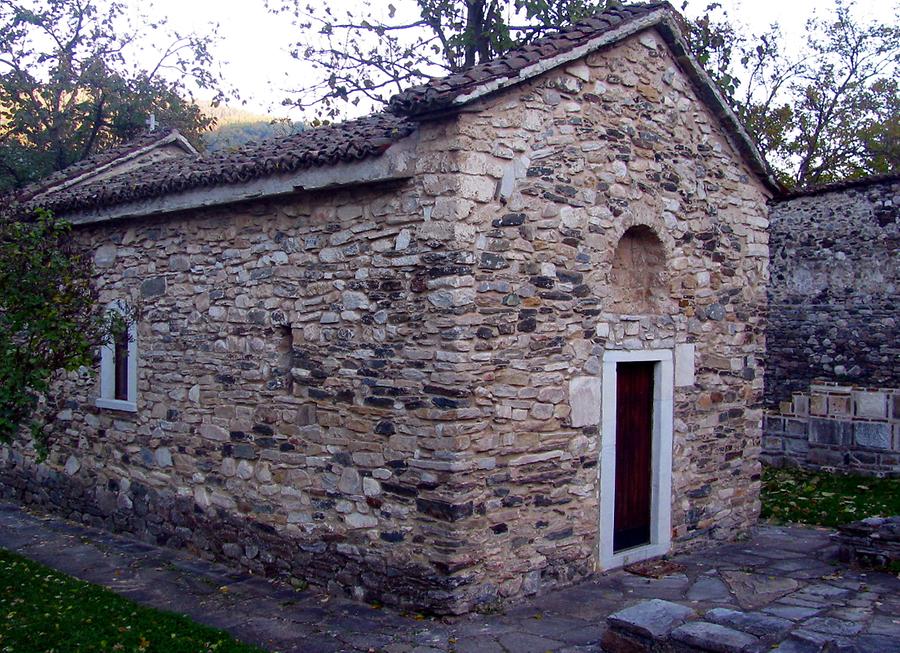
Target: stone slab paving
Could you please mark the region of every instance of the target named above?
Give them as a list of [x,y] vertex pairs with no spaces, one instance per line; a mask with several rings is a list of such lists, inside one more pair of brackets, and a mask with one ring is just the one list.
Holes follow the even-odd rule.
[[[749,651],[774,649],[782,653],[831,651],[900,653],[900,579],[888,574],[855,570],[837,562],[827,530],[760,525],[748,539],[673,558],[682,568],[658,580],[618,571],[508,607],[501,613],[442,620],[377,608],[310,588],[300,591],[171,550],[27,511],[17,506],[0,503],[0,545],[82,579],[103,585],[142,604],[183,613],[202,623],[227,630],[239,639],[279,652],[328,653],[582,653],[602,651],[610,643],[607,616],[632,609],[648,635],[657,631],[661,619],[667,619],[671,650]],[[674,614],[648,620],[640,605],[658,611],[667,602]]]

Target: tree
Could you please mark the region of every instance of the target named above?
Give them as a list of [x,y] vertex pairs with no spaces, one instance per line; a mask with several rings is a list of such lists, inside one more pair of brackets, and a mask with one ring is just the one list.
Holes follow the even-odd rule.
[[97,307],[95,290],[91,283],[91,260],[73,244],[68,224],[41,210],[30,216],[8,216],[0,222],[0,444],[8,444],[26,425],[40,454],[46,453],[48,437],[40,419],[34,419],[41,398],[49,392],[54,375],[61,371],[73,371],[83,366],[93,369],[95,352],[100,345],[109,342],[110,334],[120,332],[125,325],[117,314],[108,314]]
[[[898,112],[896,76],[900,65],[900,28],[896,25],[860,25],[853,20],[847,6],[838,1],[835,19],[819,23],[810,47],[815,63],[802,69],[792,83],[792,94],[797,100],[792,113],[795,129],[790,130],[783,149],[786,156],[798,161],[796,178],[798,185],[807,186],[884,171],[892,160],[895,167],[900,156],[900,143],[897,139]],[[818,25],[812,21],[810,29]]]
[[[135,137],[146,128],[146,120],[152,111],[160,122],[180,129],[190,136],[199,134],[212,123],[188,97],[188,85],[217,92],[220,80],[214,69],[209,47],[215,36],[182,35],[168,30],[164,20],[142,19],[138,28],[129,20],[125,4],[116,0],[0,0],[0,192],[28,183],[104,149]],[[144,67],[133,61],[150,42],[167,43],[151,60],[155,63]]]
[[313,66],[319,74],[320,81],[303,89],[291,91],[295,95],[284,103],[304,109],[314,109],[319,117],[333,118],[364,100],[376,105],[385,104],[391,95],[432,76],[454,73],[491,59],[514,46],[532,41],[563,25],[576,21],[600,9],[608,3],[601,0],[415,0],[397,9],[396,5],[363,0],[351,8],[336,10],[329,4],[305,4],[303,0],[266,0],[271,11],[292,17],[302,36],[292,47],[292,56]]
[[896,79],[900,65],[900,28],[895,24],[861,24],[853,17],[853,4],[837,0],[831,19],[812,18],[807,24],[808,41],[801,51],[787,54],[778,25],[758,37],[739,33],[726,17],[713,18],[721,7],[717,2],[708,5],[702,17],[691,24],[688,34],[689,42],[786,186],[807,187],[897,170],[900,159],[900,106]]

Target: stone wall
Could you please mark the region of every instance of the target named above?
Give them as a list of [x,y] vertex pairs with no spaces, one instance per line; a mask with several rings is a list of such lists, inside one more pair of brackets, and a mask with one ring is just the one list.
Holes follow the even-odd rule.
[[[78,234],[95,249],[103,302],[126,298],[139,309],[139,410],[135,414],[95,409],[96,380],[74,374],[65,382],[52,457],[39,466],[28,452],[6,450],[0,459],[3,495],[60,511],[66,516],[238,562],[258,572],[292,575],[344,587],[359,597],[443,612],[457,612],[579,578],[597,569],[600,371],[605,351],[652,348],[683,352],[674,395],[672,530],[675,549],[736,535],[758,516],[763,334],[768,255],[765,193],[743,164],[658,37],[649,32],[488,99],[474,111],[424,124],[416,134],[417,175],[408,181],[82,228]],[[638,274],[626,273],[627,263],[649,266]]]
[[[455,546],[451,430],[453,390],[442,378],[455,351],[451,320],[429,316],[441,277],[472,261],[456,255],[447,258],[423,214],[439,217],[441,173],[380,188],[358,188],[177,215],[79,228],[78,235],[94,250],[101,304],[122,298],[138,310],[138,413],[96,409],[98,379],[73,374],[64,385],[52,454],[46,466],[35,467],[28,456],[5,454],[3,493],[96,525],[131,531],[158,543],[188,546],[202,554],[238,560],[252,570],[298,576],[314,582],[339,584],[358,596],[442,611],[458,611],[443,553]],[[447,137],[427,128],[418,134],[423,152]],[[440,152],[421,156],[422,166],[443,166]]]
[[846,563],[880,568],[892,571],[900,562],[900,516],[871,517],[838,527],[838,532],[831,537],[839,547],[839,559]]
[[[548,584],[568,582],[597,568],[600,434],[598,428],[602,358],[610,350],[668,349],[695,352],[675,390],[674,479],[671,506],[675,549],[735,535],[756,521],[758,502],[767,245],[765,196],[758,182],[748,173],[657,37],[648,33],[491,100],[460,118],[460,170],[475,185],[487,176],[498,180],[474,197],[459,200],[453,209],[476,255],[477,269],[457,283],[474,291],[472,302],[455,309],[461,355],[470,369],[452,380],[482,410],[468,421],[468,443],[457,462],[467,473],[463,494],[474,510],[457,524],[471,547],[459,565],[479,578],[484,597],[517,595]],[[622,248],[638,249],[641,269],[636,275],[619,275]],[[644,292],[621,292],[621,286],[637,286]]]
[[797,391],[805,392],[814,380],[869,387],[900,388],[900,317],[897,304],[900,283],[900,180],[896,176],[871,183],[861,182],[827,192],[804,195],[773,204],[771,212],[771,282],[769,291],[768,358],[766,369],[766,405],[773,409]]
[[821,383],[812,385],[807,393],[795,393],[790,401],[782,402],[778,411],[771,411],[764,419],[763,462],[777,466],[799,466],[817,469],[839,470],[872,475],[900,477],[900,390],[887,388],[872,389]]

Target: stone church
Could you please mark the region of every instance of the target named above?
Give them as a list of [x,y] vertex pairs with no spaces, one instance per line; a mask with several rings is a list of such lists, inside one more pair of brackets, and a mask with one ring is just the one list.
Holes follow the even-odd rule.
[[61,381],[66,401],[55,418],[55,446],[44,464],[23,447],[0,450],[0,494],[89,523],[241,565],[255,573],[307,579],[366,599],[455,614],[575,581],[593,573],[738,535],[758,518],[767,263],[767,201],[779,187],[742,127],[686,47],[677,12],[666,2],[616,7],[487,63],[398,94],[384,113],[210,155],[200,155],[176,132],[158,131],[55,176],[17,198],[28,206],[44,206],[75,224],[75,236],[92,250],[102,302],[137,315],[129,336],[102,350],[96,374],[76,373]]

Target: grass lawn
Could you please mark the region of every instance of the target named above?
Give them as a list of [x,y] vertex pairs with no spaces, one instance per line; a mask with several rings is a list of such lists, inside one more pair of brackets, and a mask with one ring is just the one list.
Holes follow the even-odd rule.
[[900,479],[882,479],[848,475],[820,473],[796,469],[782,469],[765,467],[763,472],[762,499],[762,517],[784,523],[791,522],[833,527],[868,517],[900,515]]
[[89,652],[158,653],[261,653],[260,649],[240,643],[223,632],[194,623],[185,617],[140,606],[104,588],[81,581],[4,550],[0,549],[0,653],[85,653]]

